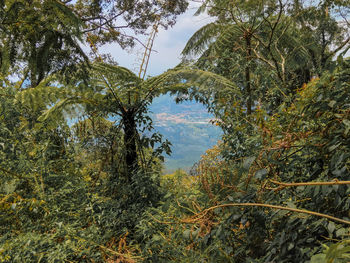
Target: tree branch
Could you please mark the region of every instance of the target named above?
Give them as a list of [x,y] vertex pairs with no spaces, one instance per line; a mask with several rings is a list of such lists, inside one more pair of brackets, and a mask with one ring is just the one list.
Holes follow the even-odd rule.
[[[192,219],[187,222],[191,223],[189,222],[194,222],[206,215],[209,211],[219,208],[230,207],[238,207],[242,206],[255,207],[264,207],[274,209],[291,211],[292,212],[301,213],[316,216],[329,219],[329,220],[339,222],[343,224],[350,225],[350,221],[342,219],[328,215],[303,209],[299,209],[274,205],[259,203],[231,203],[229,204],[223,204],[211,207],[204,210],[196,215],[196,216],[200,216]],[[186,223],[187,219],[183,222]]]

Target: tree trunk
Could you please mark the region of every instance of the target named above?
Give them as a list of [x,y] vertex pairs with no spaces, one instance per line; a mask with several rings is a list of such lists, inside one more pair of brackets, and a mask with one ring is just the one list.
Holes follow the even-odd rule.
[[134,117],[134,113],[132,109],[131,109],[127,111],[126,112],[122,117],[123,121],[124,131],[124,144],[126,153],[125,158],[126,163],[127,175],[129,182],[133,173],[137,168],[138,164],[137,151],[136,143],[138,134],[137,135],[136,123]]
[[252,100],[250,74],[250,67],[249,63],[251,59],[251,37],[249,34],[246,38],[247,54],[248,55],[247,62],[248,64],[245,69],[245,74],[246,88],[248,96],[247,103],[247,115],[251,115],[252,109]]
[[252,107],[251,89],[250,78],[250,69],[248,65],[245,70],[246,85],[248,97],[247,102],[247,115],[251,115]]

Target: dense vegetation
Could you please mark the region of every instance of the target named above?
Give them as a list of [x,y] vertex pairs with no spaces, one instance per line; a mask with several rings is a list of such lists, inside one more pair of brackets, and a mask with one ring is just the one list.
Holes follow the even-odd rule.
[[[166,27],[173,25],[177,16],[186,10],[187,1],[115,1],[1,0],[0,9],[0,262],[313,262],[350,262],[350,226],[350,61],[347,54],[350,47],[349,2],[345,0],[303,1],[250,0],[246,1],[206,0],[196,13],[208,12],[213,21],[194,34],[183,51],[183,63],[161,75],[146,79],[118,65],[107,55],[99,55],[98,49],[103,43],[116,42],[123,48],[138,40],[125,34],[124,28],[141,35],[153,24]],[[162,175],[162,163],[165,154],[171,153],[170,142],[154,131],[148,109],[154,98],[170,91],[178,102],[194,99],[205,105],[216,117],[215,124],[223,130],[222,140],[205,154],[188,175],[180,170],[173,174]],[[87,55],[80,47],[81,43],[88,43],[93,51]]]

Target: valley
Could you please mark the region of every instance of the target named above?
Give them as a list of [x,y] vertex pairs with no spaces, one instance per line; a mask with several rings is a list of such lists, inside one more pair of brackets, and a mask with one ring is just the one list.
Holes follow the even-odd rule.
[[220,138],[222,132],[219,127],[213,125],[210,121],[214,119],[213,117],[202,104],[191,101],[187,101],[177,104],[176,104],[174,99],[169,95],[165,95],[155,99],[150,108],[151,116],[154,121],[155,129],[158,131],[167,139],[172,143],[172,155],[165,157],[165,173],[169,173],[180,168],[188,171],[200,158],[201,155],[205,153],[205,151],[215,145]]

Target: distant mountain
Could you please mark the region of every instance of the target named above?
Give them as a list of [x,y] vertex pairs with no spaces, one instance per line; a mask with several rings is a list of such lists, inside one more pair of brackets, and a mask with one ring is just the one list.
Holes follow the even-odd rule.
[[222,133],[220,129],[209,122],[213,119],[213,116],[207,112],[206,108],[202,105],[193,101],[187,101],[176,105],[174,98],[168,95],[165,95],[155,99],[150,108],[152,118],[154,122],[156,130],[158,131],[173,144],[172,149],[172,155],[165,158],[165,164],[166,172],[172,172],[179,168],[189,170],[195,162],[199,160],[201,155],[205,153],[205,151],[217,143]]

